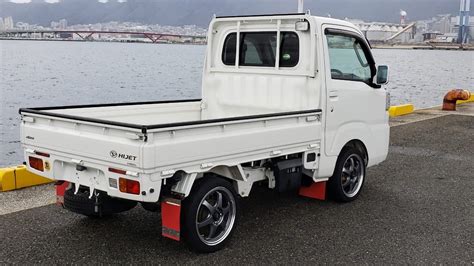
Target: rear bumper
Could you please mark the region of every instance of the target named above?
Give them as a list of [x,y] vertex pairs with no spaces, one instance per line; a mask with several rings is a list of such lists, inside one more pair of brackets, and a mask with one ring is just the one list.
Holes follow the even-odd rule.
[[[150,174],[146,174],[134,172],[133,176],[126,174],[120,174],[109,171],[110,166],[99,164],[95,162],[91,162],[86,160],[76,160],[70,157],[52,154],[46,157],[25,151],[24,155],[27,163],[28,170],[36,174],[53,180],[66,181],[75,184],[76,187],[83,186],[88,187],[92,194],[94,190],[106,191],[109,196],[113,197],[142,202],[158,202],[160,195],[162,180],[158,179],[152,180]],[[124,178],[140,182],[140,191],[138,195],[121,192],[119,188],[119,178]],[[42,171],[32,168],[29,162],[29,157],[37,158],[42,160],[44,166]],[[120,166],[111,166],[120,169]],[[126,171],[131,169],[122,169]]]

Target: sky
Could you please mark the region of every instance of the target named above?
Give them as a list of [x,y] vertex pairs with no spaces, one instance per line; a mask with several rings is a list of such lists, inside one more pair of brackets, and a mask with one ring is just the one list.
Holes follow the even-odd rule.
[[[281,13],[290,12],[296,9],[297,0],[45,0],[1,0],[0,17],[12,16],[16,21],[26,22],[30,24],[49,25],[51,21],[55,21],[66,18],[71,25],[78,24],[89,24],[113,21],[122,21],[138,22],[146,24],[181,25],[191,24],[203,26],[207,25],[213,14],[228,15],[274,13]],[[401,9],[408,11],[408,20],[417,20],[428,19],[439,14],[458,14],[459,0],[305,0],[305,7],[311,10],[313,14],[323,16],[330,14],[336,18],[356,18],[369,21],[399,22],[399,13]],[[125,5],[102,5],[97,3],[107,2],[112,3],[129,2]],[[44,1],[50,3],[63,3],[61,4],[39,4]],[[25,4],[30,2],[36,5]]]

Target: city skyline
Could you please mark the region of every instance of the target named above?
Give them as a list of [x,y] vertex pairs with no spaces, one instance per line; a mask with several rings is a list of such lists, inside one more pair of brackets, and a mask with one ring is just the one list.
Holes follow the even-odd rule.
[[[152,1],[140,0],[117,1],[77,0],[67,0],[58,2],[50,0],[47,4],[42,0],[34,0],[29,4],[19,4],[4,0],[0,0],[0,17],[12,16],[15,20],[44,26],[48,26],[51,21],[57,21],[64,18],[68,20],[70,24],[92,24],[112,21],[127,22],[140,22],[144,24],[156,24],[177,26],[194,24],[205,28],[214,14],[221,15],[236,15],[274,13],[287,13],[296,12],[296,0],[243,0],[239,1],[223,0],[198,0],[194,1],[180,0],[156,0]],[[305,0],[305,10],[310,9],[312,14],[322,16],[329,16],[341,19],[361,19],[365,21],[379,21],[395,23],[399,21],[399,13],[401,9],[407,12],[407,20],[421,20],[428,19],[438,14],[456,14],[460,8],[456,0],[439,0],[435,1],[425,0],[412,1],[408,0],[362,0],[358,1],[352,0],[340,0],[336,2],[329,0]],[[27,0],[18,0],[24,2]]]
[[[440,14],[428,20],[411,21],[402,16],[400,23],[380,22],[369,22],[358,19],[345,19],[358,26],[370,41],[375,42],[384,42],[399,32],[404,31],[394,39],[400,43],[419,43],[433,38],[440,42],[452,42],[456,41],[457,27],[459,16],[448,14]],[[150,32],[179,35],[188,36],[205,36],[207,33],[207,29],[196,25],[191,25],[175,26],[155,24],[145,24],[138,22],[121,22],[113,21],[102,23],[69,25],[67,19],[61,19],[58,21],[51,21],[48,27],[28,24],[24,22],[15,22],[11,16],[4,19],[0,18],[0,31],[11,30],[15,29],[20,30],[60,30],[105,31],[142,32]],[[471,17],[470,40],[474,35],[474,17]],[[404,10],[400,12],[405,16]],[[404,28],[409,26],[409,30]]]

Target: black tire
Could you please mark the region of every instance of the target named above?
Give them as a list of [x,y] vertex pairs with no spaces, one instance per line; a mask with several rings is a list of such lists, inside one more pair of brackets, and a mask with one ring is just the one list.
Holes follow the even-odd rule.
[[[359,195],[362,189],[366,175],[366,166],[364,160],[364,155],[360,153],[357,149],[350,147],[345,147],[341,152],[337,160],[333,176],[328,181],[328,197],[339,202],[349,202],[355,200]],[[354,164],[351,163],[351,158],[356,163]],[[352,171],[350,167],[352,164]]]
[[[183,202],[182,218],[181,223],[183,226],[183,238],[192,249],[198,252],[207,253],[214,252],[223,248],[231,237],[233,233],[238,220],[239,212],[239,204],[238,197],[231,183],[221,178],[214,176],[207,176],[198,181],[193,187],[191,193]],[[220,206],[218,198],[220,193],[221,195]],[[214,230],[215,237],[213,237],[212,230]],[[214,211],[210,210],[214,207]]]
[[70,189],[66,190],[64,196],[64,207],[72,212],[80,214],[91,217],[102,217],[130,210],[136,206],[137,202],[128,200],[118,199],[107,196],[105,192],[99,192],[98,207],[96,209],[96,200],[95,196],[89,199],[89,194],[88,190],[80,189],[77,194],[74,194],[74,184]]

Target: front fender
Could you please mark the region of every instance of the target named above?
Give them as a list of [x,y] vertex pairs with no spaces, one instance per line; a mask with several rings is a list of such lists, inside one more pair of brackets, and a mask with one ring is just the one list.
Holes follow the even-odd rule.
[[327,150],[327,156],[338,156],[346,144],[352,140],[360,140],[365,145],[369,161],[368,163],[368,167],[375,165],[385,160],[388,154],[389,140],[389,133],[390,129],[387,123],[378,124],[369,126],[368,124],[361,122],[351,122],[340,127],[337,131],[333,142]]
[[369,154],[370,159],[371,141],[369,141],[373,138],[373,134],[369,127],[366,123],[360,122],[350,122],[339,127],[335,134],[333,141],[326,150],[326,154],[329,156],[338,156],[345,145],[350,141],[356,139],[362,141],[366,147]]

